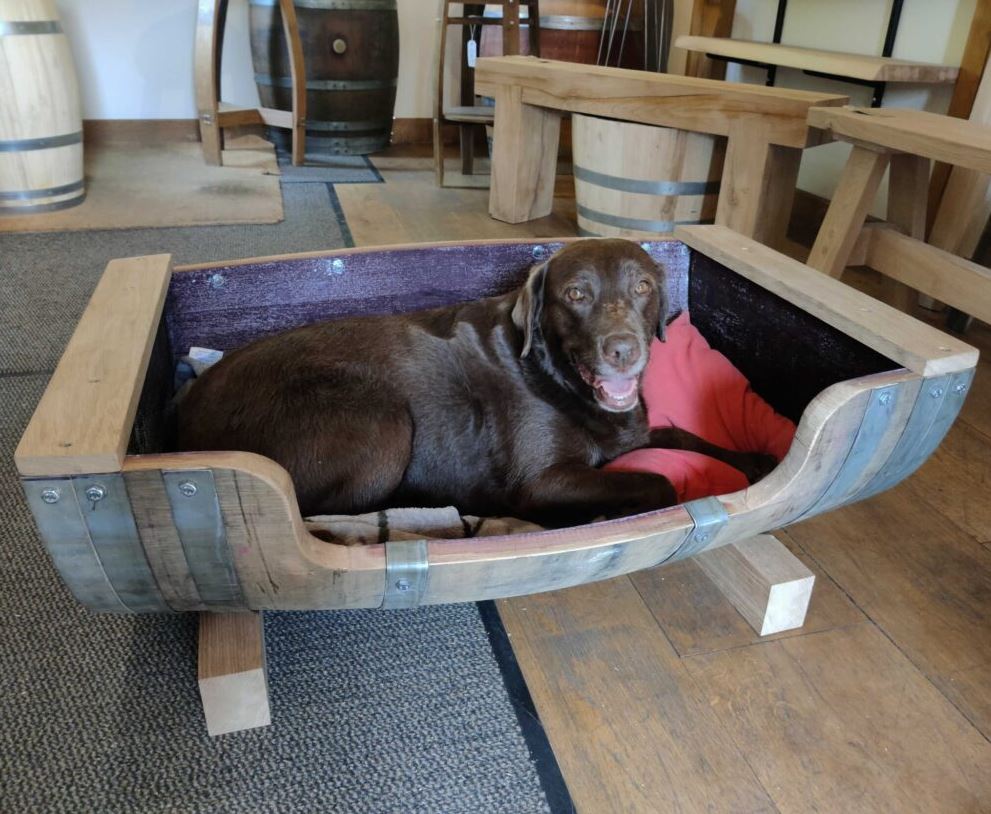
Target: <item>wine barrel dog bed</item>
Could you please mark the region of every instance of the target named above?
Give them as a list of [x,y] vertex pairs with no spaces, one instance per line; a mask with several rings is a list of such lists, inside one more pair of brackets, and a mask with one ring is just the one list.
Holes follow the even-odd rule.
[[16,464],[42,540],[66,584],[81,603],[95,611],[132,612],[393,607],[487,599],[558,589],[654,566],[771,530],[891,488],[918,468],[940,443],[959,411],[973,377],[977,350],[722,226],[681,227],[675,239],[641,244],[666,267],[672,310],[689,309],[693,323],[713,347],[727,356],[776,410],[799,424],[789,452],[773,472],[750,488],[633,517],[556,530],[474,539],[405,541],[346,547],[321,540],[306,531],[287,472],[266,457],[240,452],[172,453],[168,418],[176,362],[192,345],[228,350],[260,336],[316,320],[351,315],[408,311],[501,293],[521,285],[530,267],[566,241],[502,241],[353,249],[172,268],[168,255],[111,261],[16,451]]

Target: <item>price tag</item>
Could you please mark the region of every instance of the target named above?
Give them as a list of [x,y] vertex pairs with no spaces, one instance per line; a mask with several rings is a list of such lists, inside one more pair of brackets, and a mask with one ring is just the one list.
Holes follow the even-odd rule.
[[466,49],[467,66],[471,68],[476,68],[477,52],[477,43],[474,39],[470,39],[467,44]]

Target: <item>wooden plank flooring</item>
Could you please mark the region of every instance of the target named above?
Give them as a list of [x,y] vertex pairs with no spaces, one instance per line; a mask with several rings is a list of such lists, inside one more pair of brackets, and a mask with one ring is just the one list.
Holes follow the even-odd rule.
[[[966,812],[991,811],[991,362],[984,358],[960,420],[933,459],[905,484],[871,500],[790,527],[777,535],[818,576],[807,623],[803,629],[760,640],[694,563],[689,561],[593,585],[498,603],[506,628],[578,810],[586,814],[617,812]],[[427,155],[393,154],[375,158],[386,184],[336,187],[358,245],[429,240],[574,235],[574,202],[562,184],[551,217],[514,227],[487,218],[487,190],[436,190]],[[849,270],[844,279],[876,296],[891,290],[877,275]],[[977,323],[967,338],[991,357],[991,328]]]

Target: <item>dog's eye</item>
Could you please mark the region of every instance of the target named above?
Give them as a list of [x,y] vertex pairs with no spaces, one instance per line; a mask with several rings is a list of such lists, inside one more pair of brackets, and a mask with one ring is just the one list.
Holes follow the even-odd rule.
[[649,281],[644,279],[639,281],[634,288],[634,292],[638,295],[646,295],[651,289],[651,285]]
[[579,302],[585,299],[585,294],[582,289],[576,286],[568,287],[565,292],[566,297],[572,302]]

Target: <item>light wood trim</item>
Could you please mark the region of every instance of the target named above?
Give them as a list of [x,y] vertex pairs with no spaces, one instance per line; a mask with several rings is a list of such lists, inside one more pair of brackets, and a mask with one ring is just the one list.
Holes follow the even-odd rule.
[[831,136],[839,140],[877,145],[891,150],[910,153],[985,173],[991,173],[991,128],[968,121],[917,110],[886,108],[815,108],[809,110],[808,121],[811,126],[828,131]]
[[837,95],[751,85],[617,68],[571,63],[518,56],[480,58],[476,70],[476,92],[494,97],[498,86],[519,86],[523,104],[727,136],[733,120],[768,116],[768,137],[771,143],[794,147],[805,147],[809,142],[809,132],[804,120],[813,105],[843,105],[848,98]]
[[220,95],[220,82],[218,56],[222,47],[221,33],[217,22],[228,0],[199,0],[195,34],[194,57],[195,91],[199,124],[205,162],[209,165],[218,166],[222,164],[222,134],[217,118]]
[[876,82],[951,83],[955,81],[960,70],[956,67],[885,57],[848,53],[724,37],[684,36],[677,37],[676,46],[692,52],[716,55]]
[[815,578],[814,574],[772,534],[764,534],[703,552],[694,558],[702,570],[760,636],[766,636],[803,626],[811,597]]
[[170,254],[112,260],[103,274],[15,452],[15,462],[21,475],[59,477],[72,474],[117,472],[121,469],[172,271]]
[[254,125],[262,125],[266,123],[261,110],[257,108],[247,108],[238,106],[225,102],[219,102],[216,118],[217,126],[221,128],[228,127]]
[[[689,33],[695,37],[731,37],[737,0],[694,0]],[[724,61],[715,61],[708,59],[704,53],[688,51],[684,75],[723,80],[725,77],[726,65]],[[674,44],[678,47],[679,36]]]
[[255,612],[227,613],[204,613],[199,618],[198,661],[198,684],[209,736],[215,736],[270,725],[271,717],[268,694],[263,622],[262,614]]
[[975,348],[784,255],[724,227],[714,226],[678,227],[674,236],[694,249],[719,262],[912,371],[926,377],[970,369],[976,365],[978,353]]
[[892,229],[868,227],[864,230],[869,236],[869,240],[865,264],[891,278],[986,322],[991,322],[991,270],[936,247],[911,238]]
[[835,278],[839,278],[847,264],[889,162],[889,154],[854,145],[840,178],[829,207],[807,261],[807,265]]
[[[288,124],[277,124],[272,120],[265,121],[273,126],[286,127],[292,131],[292,162],[294,166],[302,166],[305,161],[305,126],[307,113],[306,78],[304,59],[296,11],[293,0],[279,0],[285,37],[288,49],[292,84],[292,106]],[[262,108],[263,116],[277,111]]]
[[[961,61],[959,72],[947,112],[948,116],[968,119],[987,124],[988,109],[986,100],[982,105],[978,102],[984,82],[985,69],[991,44],[991,3],[986,0],[978,0],[975,7]],[[928,226],[930,226],[940,205],[951,168],[949,164],[937,163],[933,169],[929,187]]]

